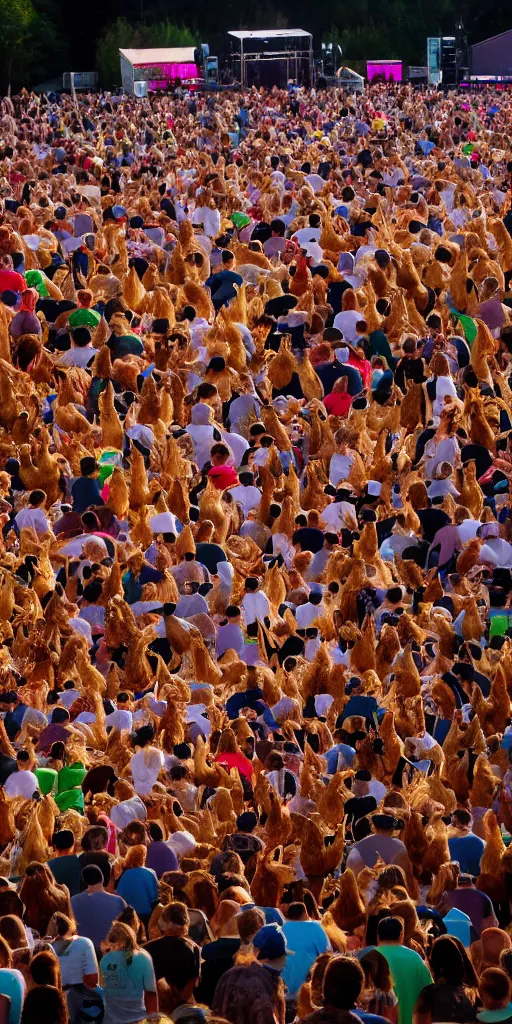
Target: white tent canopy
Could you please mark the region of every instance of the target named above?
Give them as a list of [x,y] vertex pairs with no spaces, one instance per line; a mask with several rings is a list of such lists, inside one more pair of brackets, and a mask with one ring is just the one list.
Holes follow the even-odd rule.
[[273,29],[271,30],[239,31],[229,31],[229,35],[243,41],[247,39],[262,39],[279,38],[310,37],[311,33],[301,29]]
[[194,53],[195,49],[192,45],[188,47],[174,47],[152,48],[128,49],[120,49],[120,52],[132,66],[145,66],[162,64],[187,63],[194,63]]

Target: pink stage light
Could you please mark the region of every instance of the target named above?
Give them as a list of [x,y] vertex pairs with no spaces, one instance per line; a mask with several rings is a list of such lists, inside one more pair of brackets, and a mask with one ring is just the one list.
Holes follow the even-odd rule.
[[178,78],[182,81],[187,81],[201,77],[197,64],[190,62],[185,63],[166,63],[155,65],[155,71],[158,71],[159,77],[149,81],[148,85],[150,91],[166,88],[170,82],[174,81]]
[[370,84],[375,76],[384,76],[387,82],[401,82],[402,78],[402,61],[382,61],[377,61],[367,62],[367,77]]

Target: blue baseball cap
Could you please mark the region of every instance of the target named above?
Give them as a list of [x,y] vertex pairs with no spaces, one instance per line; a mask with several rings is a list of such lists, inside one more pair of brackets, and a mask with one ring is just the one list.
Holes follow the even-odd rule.
[[279,960],[292,952],[287,948],[286,937],[282,929],[279,925],[273,923],[264,925],[256,934],[253,939],[253,945],[258,951],[259,955],[259,959],[274,960]]

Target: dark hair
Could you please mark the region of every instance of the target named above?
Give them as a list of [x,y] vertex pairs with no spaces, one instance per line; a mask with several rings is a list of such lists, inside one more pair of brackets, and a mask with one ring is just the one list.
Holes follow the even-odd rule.
[[456,937],[449,935],[441,935],[434,941],[430,955],[430,966],[434,982],[438,983],[444,981],[448,984],[455,987],[465,985],[471,988],[477,988],[477,978],[471,961],[462,943]]
[[329,1005],[341,1010],[350,1011],[356,1004],[364,983],[364,972],[359,962],[351,957],[339,955],[335,957],[328,963],[324,977],[323,991],[324,1005]]
[[34,506],[39,504],[46,499],[46,495],[44,491],[40,489],[35,489],[30,493],[29,497],[29,501],[30,505]]
[[306,906],[304,902],[298,902],[298,901],[290,904],[287,909],[286,915],[289,920],[298,920],[304,916],[307,912]]
[[154,821],[149,822],[149,833],[150,837],[153,842],[162,842],[164,838],[164,834],[162,829],[160,825]]
[[488,967],[481,973],[479,984],[479,990],[482,997],[486,996],[494,1002],[503,1002],[510,1000],[511,986],[511,982],[507,974],[501,968],[495,967]]
[[30,963],[30,974],[33,981],[36,985],[53,985],[60,989],[61,981],[61,973],[59,960],[54,952],[49,950],[42,950],[33,957]]
[[72,848],[75,841],[74,833],[69,829],[64,829],[55,833],[52,839],[52,845],[55,850],[64,851]]
[[64,994],[59,988],[51,985],[38,985],[29,991],[25,998],[21,1019],[21,1024],[32,1024],[37,1020],[38,1024],[67,1024],[68,1019],[67,1004]]
[[96,472],[98,468],[98,464],[96,460],[93,456],[84,456],[80,461],[80,471],[83,476],[89,476]]
[[382,919],[378,924],[377,933],[378,939],[385,942],[390,941],[394,942],[400,940],[403,934],[404,928],[403,922],[400,918],[388,916]]

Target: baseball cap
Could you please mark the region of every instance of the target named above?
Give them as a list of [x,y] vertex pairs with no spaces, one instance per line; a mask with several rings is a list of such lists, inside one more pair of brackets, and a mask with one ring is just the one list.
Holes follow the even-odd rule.
[[273,923],[264,925],[256,934],[253,939],[253,944],[258,953],[258,959],[263,959],[277,962],[282,961],[282,968],[284,968],[285,960],[287,954],[291,954],[291,951],[287,948],[286,937],[282,929],[279,925]]

